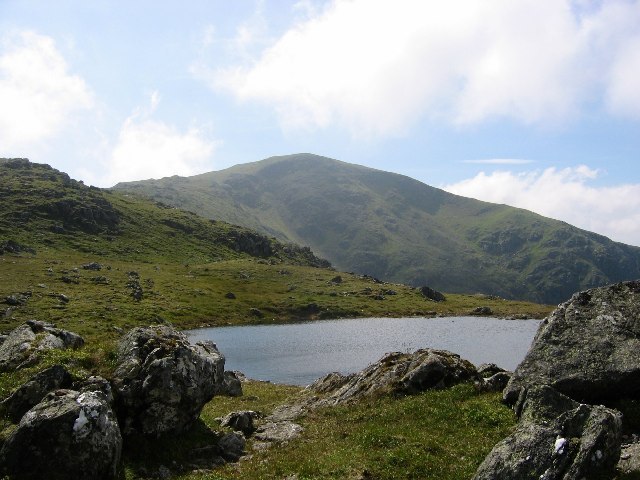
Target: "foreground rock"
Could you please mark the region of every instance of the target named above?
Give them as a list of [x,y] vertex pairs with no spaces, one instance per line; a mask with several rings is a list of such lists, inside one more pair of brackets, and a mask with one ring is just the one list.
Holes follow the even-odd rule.
[[30,320],[12,331],[0,345],[0,372],[4,372],[31,366],[38,362],[40,353],[47,350],[53,349],[80,348],[84,343],[83,338],[74,333],[56,328],[55,325],[35,320]]
[[412,353],[388,353],[378,361],[358,373],[347,376],[343,376],[337,373],[331,373],[307,387],[311,393],[331,393],[320,402],[323,404],[334,405],[358,400],[365,397],[381,395],[399,395],[414,394],[429,389],[446,388],[465,381],[481,381],[474,365],[456,354],[444,350],[422,349]]
[[26,412],[40,402],[44,398],[46,394],[54,390],[71,386],[72,378],[68,371],[62,365],[55,365],[38,373],[20,387],[1,403],[2,409],[9,417],[14,422],[18,422]]
[[622,414],[606,407],[580,404],[547,386],[530,388],[524,401],[520,421],[514,433],[496,445],[481,465],[473,480],[511,480],[515,479],[566,480],[579,480],[587,478],[597,478],[611,472],[619,458],[622,423]]
[[217,394],[225,390],[224,373],[224,357],[210,341],[191,345],[185,335],[168,326],[134,328],[122,338],[118,347],[117,362],[112,385],[123,435],[138,434],[157,436],[164,434],[181,432],[189,428],[198,417],[204,405]]
[[115,416],[102,392],[79,392],[71,390],[58,390],[49,394],[38,404],[25,414],[14,433],[7,439],[0,452],[0,461],[4,474],[21,479],[55,479],[98,480],[115,478],[122,447],[122,439]]
[[542,324],[526,357],[516,370],[504,393],[504,400],[511,405],[515,404],[522,392],[532,385],[550,385],[559,391],[579,401],[591,403],[606,403],[612,399],[625,397],[640,398],[640,291],[640,281],[630,281],[577,293],[567,302],[559,306]]

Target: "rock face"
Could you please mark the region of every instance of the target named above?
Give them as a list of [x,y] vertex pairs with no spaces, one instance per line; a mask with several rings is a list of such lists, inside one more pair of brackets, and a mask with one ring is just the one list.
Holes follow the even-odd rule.
[[84,344],[83,338],[74,333],[56,328],[51,324],[34,320],[29,320],[24,324],[14,329],[0,346],[0,372],[4,372],[22,368],[36,364],[39,358],[39,353],[45,350],[52,349],[79,348]]
[[71,390],[58,390],[47,395],[44,399],[25,414],[18,427],[5,443],[0,452],[0,460],[4,474],[21,479],[63,479],[94,480],[115,478],[122,447],[122,439],[114,413],[101,392],[79,392]]
[[473,480],[511,480],[515,479],[566,480],[580,480],[584,478],[596,478],[611,471],[615,465],[620,454],[620,442],[622,426],[622,417],[620,413],[602,406],[594,406],[578,403],[547,386],[536,386],[529,389],[521,414],[521,419],[514,433],[496,445],[478,469]]
[[567,302],[559,306],[542,324],[526,357],[516,370],[504,393],[505,402],[512,405],[518,401],[518,397],[531,385],[550,385],[560,392],[576,400],[591,403],[606,403],[612,396],[640,398],[640,307],[640,281],[631,281],[577,293]]
[[191,345],[185,335],[168,326],[159,326],[134,328],[122,338],[118,346],[117,363],[112,384],[118,413],[124,436],[135,433],[154,436],[184,431],[197,419],[203,407],[216,394],[224,390],[224,358],[211,341]]
[[342,385],[323,401],[330,404],[344,403],[365,397],[384,394],[396,394],[400,395],[417,393],[432,388],[444,388],[469,380],[478,381],[480,378],[474,365],[455,354],[444,350],[422,349],[411,354],[395,352],[387,354],[380,360],[360,372],[349,377],[340,379],[335,373],[314,385],[320,391],[327,392],[327,383]]
[[420,287],[420,291],[424,297],[433,301],[437,302],[441,302],[446,300],[446,298],[442,293],[435,290],[427,286]]
[[71,376],[67,370],[61,365],[55,365],[37,374],[20,387],[1,403],[3,409],[12,421],[18,422],[26,412],[40,402],[47,393],[62,388],[68,388],[71,384]]
[[544,320],[525,359],[517,368],[502,394],[505,402],[513,407],[520,420],[515,432],[497,445],[478,470],[475,479],[496,479],[527,478],[575,480],[611,475],[621,452],[622,415],[615,410],[599,405],[626,398],[640,399],[640,360],[637,354],[640,348],[640,281],[630,281],[577,293]]

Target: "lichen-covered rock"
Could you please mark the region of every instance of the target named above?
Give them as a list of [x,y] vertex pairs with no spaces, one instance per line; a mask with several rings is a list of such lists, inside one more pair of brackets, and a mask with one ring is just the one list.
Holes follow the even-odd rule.
[[139,434],[156,436],[184,431],[197,419],[204,405],[224,389],[224,357],[210,341],[191,345],[185,335],[166,325],[135,328],[121,338],[118,346],[117,363],[112,383],[117,410],[124,435]]
[[30,320],[19,326],[11,332],[0,346],[0,372],[4,372],[31,366],[38,362],[40,353],[46,350],[53,349],[80,348],[84,343],[83,338],[74,333],[56,328],[55,325],[35,320]]
[[561,305],[541,323],[533,343],[523,362],[518,366],[504,393],[504,400],[513,406],[522,392],[532,385],[550,385],[559,391],[579,401],[590,403],[606,403],[613,398],[627,397],[640,398],[640,287],[640,281],[630,281],[577,293],[568,301]]
[[478,469],[472,480],[502,480],[525,479],[554,480],[580,480],[586,478],[607,478],[601,475],[611,475],[620,455],[620,443],[623,418],[619,412],[605,407],[580,404],[546,386],[530,388],[524,401],[519,424],[512,434],[497,444]]
[[466,381],[479,381],[480,378],[474,365],[467,360],[461,359],[459,355],[444,350],[422,349],[412,353],[388,353],[382,359],[350,377],[349,380],[322,401],[327,404],[337,404],[356,400],[364,397],[385,394],[414,394],[429,389],[445,388]]
[[12,421],[18,422],[26,412],[41,401],[45,395],[51,391],[69,387],[72,381],[71,376],[67,370],[61,365],[55,365],[38,373],[21,386],[1,403],[2,408]]
[[313,393],[322,394],[334,391],[345,385],[354,375],[344,375],[337,372],[331,372],[322,377],[321,377],[306,387],[308,391]]
[[121,454],[122,439],[114,413],[101,392],[80,392],[69,390],[58,390],[48,394],[43,400],[24,415],[18,427],[7,440],[0,451],[0,462],[4,474],[21,479],[48,479],[103,480],[115,478]]

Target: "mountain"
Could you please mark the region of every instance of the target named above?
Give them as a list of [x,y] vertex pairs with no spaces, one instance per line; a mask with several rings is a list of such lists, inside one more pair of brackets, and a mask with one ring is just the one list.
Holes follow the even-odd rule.
[[605,237],[521,209],[479,201],[454,195],[402,175],[376,170],[310,154],[277,157],[191,177],[175,177],[117,184],[113,189],[136,193],[216,219],[252,228],[281,240],[306,245],[341,269],[364,273],[389,281],[420,285],[426,284],[446,292],[475,292],[547,303],[560,303],[576,291],[613,282],[640,277],[640,248],[615,242]]

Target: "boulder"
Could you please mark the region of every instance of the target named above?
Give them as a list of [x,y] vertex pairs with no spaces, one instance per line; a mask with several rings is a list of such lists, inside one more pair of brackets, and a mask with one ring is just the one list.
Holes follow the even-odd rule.
[[254,435],[255,439],[265,442],[274,443],[286,443],[298,437],[302,433],[303,429],[300,425],[290,421],[280,421],[278,422],[268,422],[258,428]]
[[345,385],[354,375],[343,375],[338,372],[332,372],[325,375],[306,387],[308,391],[318,394],[322,394],[334,391]]
[[22,368],[33,365],[38,362],[40,353],[45,350],[51,349],[80,348],[84,343],[83,338],[74,333],[56,328],[51,324],[34,320],[30,320],[19,326],[11,332],[0,346],[0,372],[4,372]]
[[461,359],[459,355],[444,350],[422,349],[412,353],[388,353],[382,359],[350,377],[348,381],[322,401],[329,404],[336,404],[353,401],[364,397],[385,394],[393,394],[397,395],[414,394],[429,389],[445,388],[466,381],[479,381],[480,378],[474,365],[467,360]]
[[154,436],[181,432],[189,428],[198,417],[204,405],[224,389],[224,357],[210,341],[191,345],[186,336],[169,326],[160,325],[151,327],[137,327],[122,337],[118,345],[116,364],[112,383],[116,406],[124,435],[139,434]]
[[640,303],[640,281],[631,281],[585,291],[573,295],[570,300],[562,304],[548,317],[541,324],[530,349],[522,363],[518,366],[504,393],[504,400],[511,405],[515,404],[523,391],[533,385],[550,385],[560,392],[576,400],[587,403],[607,403],[612,399],[628,397],[640,398]]
[[0,453],[0,462],[4,473],[12,478],[29,479],[58,479],[95,480],[116,478],[116,473],[121,455],[122,439],[114,413],[101,392],[79,392],[71,390],[58,390],[48,394],[44,399],[25,414],[17,427],[4,444]]
[[232,397],[237,397],[243,395],[242,384],[241,380],[238,375],[239,372],[225,371],[224,374],[224,389],[219,393]]
[[258,418],[258,413],[254,411],[238,411],[236,412],[232,412],[223,417],[220,421],[220,425],[223,427],[229,427],[237,431],[241,431],[244,435],[249,435],[255,431],[254,419]]
[[420,290],[421,294],[426,298],[436,302],[441,302],[446,300],[446,298],[442,293],[435,290],[427,286],[424,286],[420,288]]
[[622,416],[619,412],[605,407],[580,404],[546,386],[529,389],[523,404],[520,421],[513,433],[496,445],[477,470],[473,480],[505,480],[520,479],[561,480],[580,480],[586,478],[611,478],[620,454]]
[[13,422],[18,422],[26,412],[39,403],[44,397],[48,393],[54,390],[71,386],[71,376],[67,370],[61,365],[55,365],[40,372],[31,378],[8,397],[0,404],[3,410]]
[[233,462],[238,461],[243,454],[246,443],[245,437],[241,433],[233,432],[224,435],[219,439],[217,445],[221,455],[226,461]]
[[496,374],[496,373],[505,372],[506,370],[500,367],[493,363],[485,363],[478,366],[477,369],[478,373],[484,378],[488,378]]

